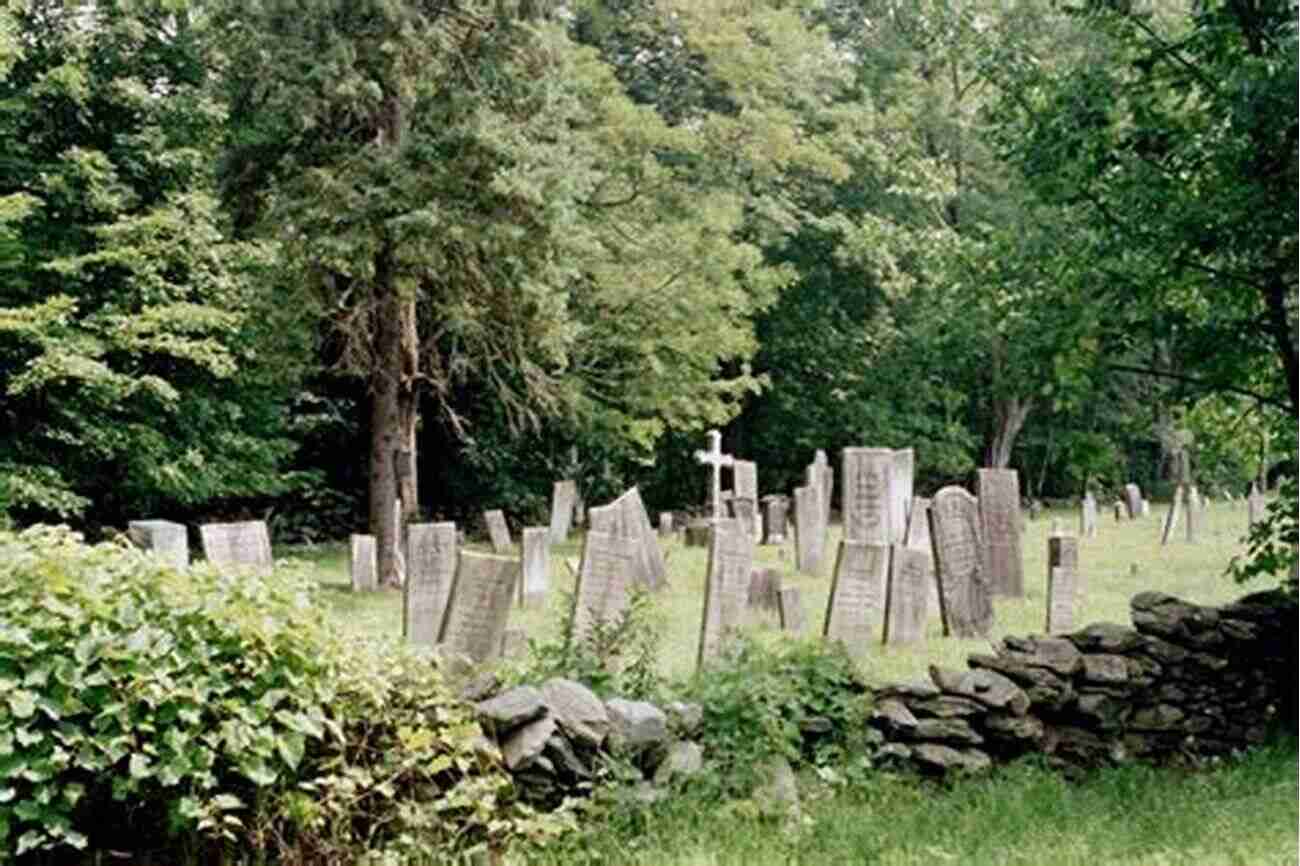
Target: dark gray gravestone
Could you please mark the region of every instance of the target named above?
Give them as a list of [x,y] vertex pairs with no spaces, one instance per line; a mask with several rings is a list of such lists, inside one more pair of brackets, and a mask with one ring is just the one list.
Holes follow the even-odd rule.
[[520,606],[531,608],[544,606],[548,596],[550,583],[549,568],[549,528],[530,527],[522,529],[522,570],[519,593]]
[[844,448],[842,455],[842,509],[845,540],[888,546],[893,540],[891,492],[893,486],[894,452],[887,448]]
[[199,527],[205,558],[220,571],[227,572],[234,570],[247,569],[262,573],[270,573],[273,564],[268,530],[263,520],[231,523],[207,524]]
[[410,644],[433,647],[437,642],[454,579],[457,562],[457,530],[454,522],[411,524],[407,527],[408,562],[406,581],[403,588],[403,635]]
[[995,594],[1013,597],[1024,597],[1024,579],[1021,549],[1021,522],[1018,471],[1010,469],[980,468],[978,472],[978,500],[985,557],[984,569]]
[[859,657],[864,654],[870,642],[872,625],[883,620],[885,587],[889,565],[889,546],[843,539],[840,544],[823,627],[823,636],[829,640],[842,642],[852,656]]
[[762,498],[764,534],[763,545],[779,545],[785,543],[790,501],[788,497],[781,495],[769,495]]
[[590,529],[615,534],[634,541],[637,555],[635,576],[643,586],[653,591],[666,587],[666,566],[656,533],[651,525],[638,489],[634,486],[608,505],[589,509]]
[[1142,516],[1142,496],[1141,491],[1138,485],[1134,483],[1129,483],[1124,486],[1125,502],[1129,519],[1136,519]]
[[[636,540],[593,528],[586,533],[574,591],[573,629],[579,638],[584,637],[594,622],[608,623],[620,617],[627,607],[633,583],[637,578],[639,549]],[[600,509],[594,507],[589,513],[594,517]]]
[[799,590],[797,587],[786,587],[781,589],[778,598],[778,611],[782,630],[795,635],[802,635],[805,630],[805,618]]
[[1074,629],[1074,612],[1077,598],[1080,593],[1078,563],[1078,542],[1076,538],[1066,535],[1059,535],[1048,538],[1048,575],[1046,620],[1045,631],[1049,634],[1068,633]]
[[189,552],[187,530],[184,525],[164,520],[130,521],[128,528],[128,536],[135,545],[154,554],[158,558],[170,566],[179,570],[187,569],[189,562]]
[[992,595],[988,580],[983,571],[981,532],[978,504],[974,496],[958,486],[949,486],[939,490],[930,502],[930,528],[945,634],[961,637],[982,637],[987,635],[993,623]]
[[925,585],[927,618],[941,619],[938,588],[936,578],[929,524],[930,499],[922,497],[913,497],[909,511],[908,523],[904,543],[908,548],[922,552],[924,556],[926,572]]
[[506,521],[503,512],[499,509],[484,511],[484,518],[494,553],[501,555],[512,553],[512,543]]
[[499,657],[520,571],[520,560],[504,556],[461,550],[458,557],[458,564],[438,641],[452,651],[466,656],[475,662],[488,661]]
[[552,544],[560,544],[567,541],[573,518],[577,496],[576,483],[572,480],[562,480],[554,483],[552,496],[549,526],[549,539]]
[[363,592],[372,591],[378,588],[376,547],[374,535],[352,534],[350,538],[350,551],[349,566],[351,587],[354,592]]
[[809,575],[820,576],[823,566],[827,529],[823,519],[825,514],[821,492],[817,487],[806,486],[794,489],[795,519],[796,562],[797,571]]
[[893,467],[890,490],[891,528],[891,543],[898,544],[904,543],[914,489],[914,450],[909,448],[893,451]]
[[720,520],[713,523],[709,549],[700,637],[697,658],[697,668],[703,668],[716,659],[731,636],[741,626],[746,606],[753,560],[753,540],[746,527],[738,520]]
[[1167,545],[1177,525],[1182,507],[1183,497],[1183,484],[1178,484],[1176,488],[1162,524],[1162,529],[1160,543],[1163,546]]
[[929,596],[928,586],[931,575],[928,555],[922,551],[902,545],[893,545],[891,549],[883,631],[883,644],[907,644],[924,640]]

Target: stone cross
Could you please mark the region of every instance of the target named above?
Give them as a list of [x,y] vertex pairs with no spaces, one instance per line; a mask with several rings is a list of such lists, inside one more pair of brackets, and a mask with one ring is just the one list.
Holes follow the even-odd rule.
[[709,451],[697,450],[694,455],[697,462],[711,467],[712,471],[710,494],[710,504],[712,516],[714,520],[723,519],[721,491],[721,468],[726,467],[733,467],[735,460],[733,456],[722,453],[721,446],[721,433],[716,430],[709,430],[708,435],[710,442]]

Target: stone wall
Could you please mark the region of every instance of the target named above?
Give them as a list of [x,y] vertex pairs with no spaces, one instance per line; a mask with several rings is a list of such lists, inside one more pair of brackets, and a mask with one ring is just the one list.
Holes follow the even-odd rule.
[[1037,751],[1064,765],[1089,766],[1135,759],[1157,761],[1222,754],[1263,742],[1273,725],[1295,722],[1297,670],[1297,611],[1295,603],[1275,592],[1257,593],[1220,608],[1197,606],[1161,593],[1144,592],[1131,599],[1133,628],[1101,622],[1061,637],[1004,638],[990,653],[970,655],[966,672],[930,668],[930,682],[897,684],[876,689],[871,723],[884,735],[881,762],[910,765],[927,772],[980,768]]

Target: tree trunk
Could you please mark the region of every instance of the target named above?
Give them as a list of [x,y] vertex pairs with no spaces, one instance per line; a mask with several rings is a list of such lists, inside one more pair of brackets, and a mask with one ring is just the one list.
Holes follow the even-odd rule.
[[985,466],[989,468],[1008,468],[1015,440],[1023,426],[1032,405],[1032,400],[1015,397],[1003,397],[994,399],[994,423],[991,437],[985,452]]
[[395,586],[400,584],[398,561],[399,528],[396,510],[399,489],[396,454],[406,449],[408,438],[403,424],[402,389],[402,329],[401,300],[393,270],[391,250],[386,244],[377,255],[374,289],[373,335],[374,365],[370,379],[372,407],[369,494],[369,525],[375,538],[379,582],[383,585]]

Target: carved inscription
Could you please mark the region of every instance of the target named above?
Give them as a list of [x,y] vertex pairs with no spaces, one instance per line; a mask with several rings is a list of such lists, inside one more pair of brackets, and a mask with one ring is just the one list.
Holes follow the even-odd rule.
[[870,640],[873,623],[879,623],[883,617],[885,587],[889,563],[889,547],[844,539],[840,544],[822,633],[827,639],[841,641],[852,656],[859,656],[865,652]]
[[628,604],[630,589],[637,567],[637,546],[634,540],[594,528],[598,508],[590,510],[594,525],[586,535],[574,592],[573,629],[578,636],[585,635],[593,622],[608,622],[622,614]]
[[843,511],[844,537],[848,540],[888,545],[891,541],[891,505],[890,501],[895,453],[887,449],[861,448],[845,448],[843,454]]
[[747,601],[753,561],[752,539],[741,522],[732,518],[712,522],[697,665],[702,668],[718,656],[729,637],[742,623]]
[[929,595],[927,583],[931,575],[927,554],[919,550],[899,545],[891,547],[890,565],[883,633],[883,643],[888,644],[903,644],[916,642],[924,639]]
[[994,622],[990,588],[983,570],[978,506],[975,497],[959,487],[950,486],[942,489],[932,499],[930,509],[930,532],[940,597],[940,605],[945,634],[961,637],[985,637]]
[[271,570],[272,562],[268,530],[264,521],[249,521],[244,522],[217,524],[207,524],[199,527],[205,557],[221,572],[243,569],[249,569],[265,574]]
[[477,663],[499,657],[520,570],[519,561],[513,558],[461,550],[459,554],[456,574],[441,629],[440,642],[453,651],[464,654]]
[[978,472],[978,497],[985,554],[985,570],[995,594],[1021,598],[1024,594],[1024,580],[1021,550],[1021,523],[1018,475],[1017,470],[981,468]]
[[821,575],[825,547],[826,525],[823,521],[824,508],[819,488],[806,486],[794,489],[795,507],[795,532],[797,567],[801,573],[812,575]]
[[455,522],[410,524],[407,529],[408,562],[406,582],[403,589],[403,634],[408,642],[421,646],[432,646],[436,644],[454,579],[457,561],[457,533]]

